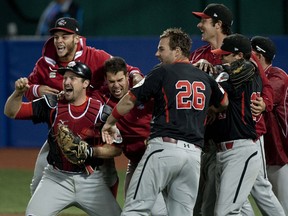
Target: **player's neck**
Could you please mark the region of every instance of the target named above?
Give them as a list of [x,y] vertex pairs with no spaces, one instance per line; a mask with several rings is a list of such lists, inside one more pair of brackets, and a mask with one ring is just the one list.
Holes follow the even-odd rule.
[[175,63],[181,63],[179,62],[184,63],[189,63],[189,59],[187,57],[183,56],[180,57],[175,60]]
[[263,64],[263,66],[262,66],[264,70],[265,73],[268,69],[269,68],[271,68],[269,67],[273,65],[271,64]]
[[76,100],[71,103],[71,105],[76,106],[80,106],[87,102],[88,98],[86,95],[84,96],[78,97]]
[[212,38],[209,42],[211,46],[212,50],[217,49],[219,49],[223,43],[224,38],[228,36],[226,35],[225,35],[221,33],[221,34],[214,35],[216,36]]

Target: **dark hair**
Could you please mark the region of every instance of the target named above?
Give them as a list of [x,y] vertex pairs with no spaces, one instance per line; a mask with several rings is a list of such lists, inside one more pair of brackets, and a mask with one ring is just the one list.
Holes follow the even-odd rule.
[[[248,60],[250,60],[251,56],[251,53],[243,53],[243,59]],[[238,55],[240,52],[236,52],[232,53],[233,55],[234,56]]]
[[[222,23],[222,27],[221,29],[223,34],[226,35],[230,35],[232,34],[232,30],[230,25],[228,25],[223,22]],[[215,18],[212,18],[212,21],[214,27],[215,25],[218,21],[222,21]]]
[[182,52],[184,56],[189,58],[192,44],[192,40],[189,35],[181,30],[181,28],[169,28],[162,33],[162,35],[160,35],[160,39],[164,38],[169,37],[169,45],[172,50],[174,50],[178,47],[181,48]]
[[107,72],[113,72],[115,74],[120,71],[123,71],[126,76],[127,72],[127,67],[126,63],[124,59],[120,57],[113,57],[105,61],[104,66],[105,77]]

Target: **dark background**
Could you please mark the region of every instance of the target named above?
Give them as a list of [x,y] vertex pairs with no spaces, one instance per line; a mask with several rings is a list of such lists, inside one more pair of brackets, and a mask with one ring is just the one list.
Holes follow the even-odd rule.
[[[232,10],[235,18],[234,20],[233,31],[247,35],[263,34],[266,35],[279,35],[288,34],[288,0],[226,0],[218,1],[196,0],[94,0],[74,0],[81,5],[84,11],[84,24],[82,33],[86,36],[150,36],[159,35],[160,32],[169,27],[181,27],[187,32],[191,34],[200,34],[196,26],[198,20],[190,13],[193,11],[203,11],[207,4],[214,2],[224,4]],[[0,26],[0,37],[5,37],[7,34],[7,25],[12,22],[17,24],[19,35],[34,35],[38,20],[45,7],[50,3],[50,0],[0,0],[1,13]]]

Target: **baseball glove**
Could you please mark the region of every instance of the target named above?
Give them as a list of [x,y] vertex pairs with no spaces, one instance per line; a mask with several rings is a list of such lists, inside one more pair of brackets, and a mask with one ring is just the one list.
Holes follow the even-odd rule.
[[255,75],[255,67],[253,63],[249,61],[243,60],[245,59],[241,59],[231,63],[230,71],[231,69],[230,80],[233,85],[235,89],[242,85],[242,83],[243,83],[249,80]]
[[89,146],[89,144],[81,139],[80,137],[75,135],[68,127],[68,126],[61,123],[59,123],[58,126],[58,131],[56,137],[57,142],[63,154],[67,159],[71,163],[79,165],[84,164],[85,160],[89,157],[92,157],[93,153],[93,148]]

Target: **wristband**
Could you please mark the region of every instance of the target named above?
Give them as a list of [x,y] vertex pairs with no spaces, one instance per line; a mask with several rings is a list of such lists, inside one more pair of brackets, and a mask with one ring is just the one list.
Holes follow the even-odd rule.
[[117,120],[123,117],[123,115],[121,115],[118,111],[116,107],[115,107],[112,112],[112,116]]

